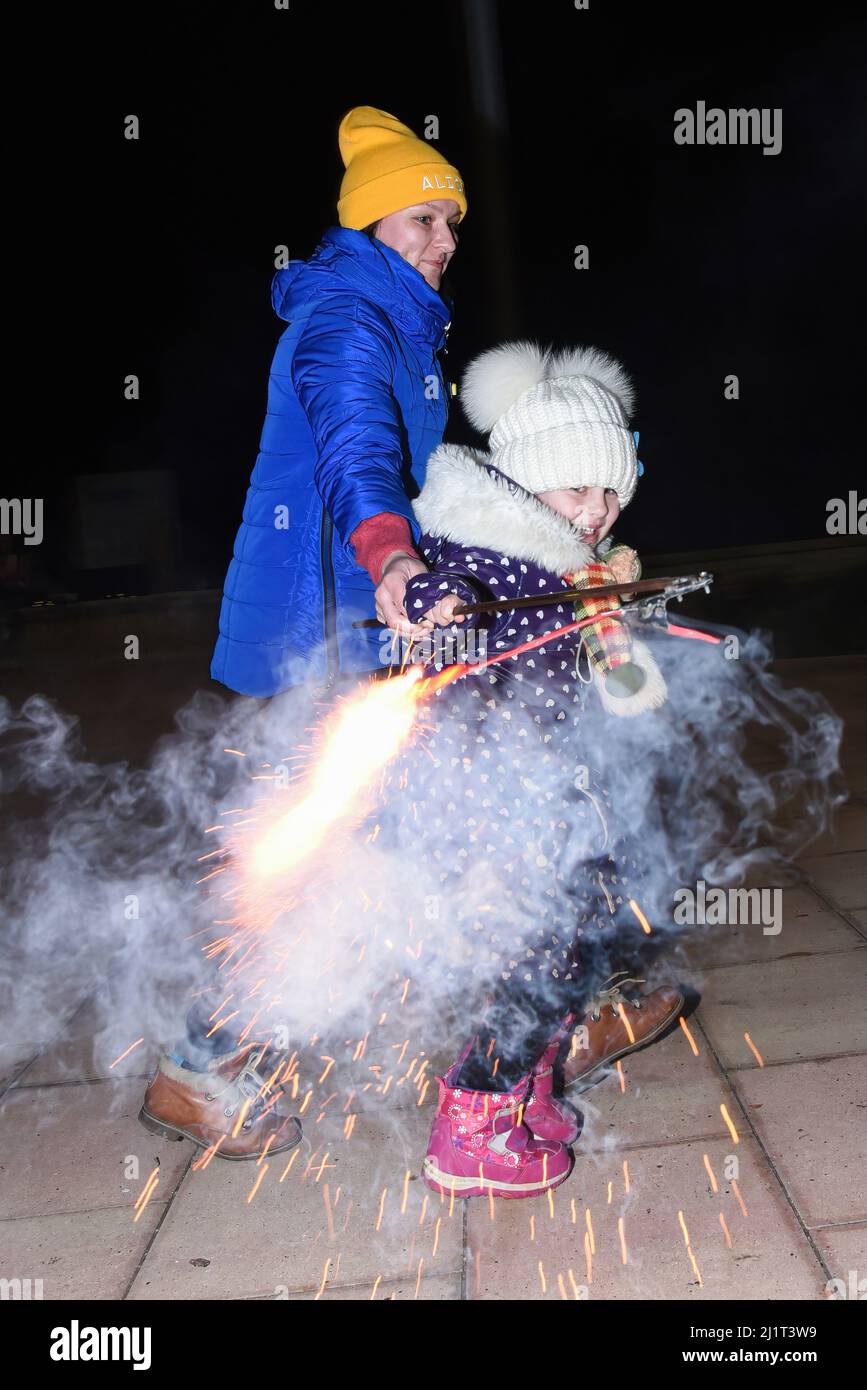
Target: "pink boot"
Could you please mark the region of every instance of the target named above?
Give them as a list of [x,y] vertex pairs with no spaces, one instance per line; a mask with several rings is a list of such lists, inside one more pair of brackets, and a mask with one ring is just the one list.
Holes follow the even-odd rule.
[[424,1182],[435,1191],[464,1198],[492,1192],[495,1197],[519,1198],[537,1195],[564,1182],[572,1168],[571,1154],[561,1142],[535,1139],[521,1119],[529,1088],[529,1078],[507,1093],[472,1091],[453,1086],[462,1065],[462,1057],[442,1077],[438,1077],[439,1101],[423,1169]]
[[523,1120],[536,1138],[557,1141],[567,1146],[573,1144],[581,1129],[578,1115],[572,1106],[555,1098],[553,1094],[553,1069],[560,1046],[574,1020],[574,1015],[568,1014],[562,1021],[539,1060],[533,1068],[529,1076],[518,1083],[519,1088],[529,1081],[532,1088],[523,1113]]

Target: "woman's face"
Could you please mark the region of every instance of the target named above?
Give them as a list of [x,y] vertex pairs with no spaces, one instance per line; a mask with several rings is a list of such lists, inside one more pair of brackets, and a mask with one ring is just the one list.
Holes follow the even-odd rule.
[[377,227],[376,236],[420,272],[430,286],[438,291],[445,271],[457,247],[457,224],[461,210],[455,200],[439,199],[409,207],[382,218]]
[[615,490],[610,488],[592,487],[582,487],[553,490],[536,494],[538,499],[566,518],[593,548],[608,534],[620,514],[620,504]]

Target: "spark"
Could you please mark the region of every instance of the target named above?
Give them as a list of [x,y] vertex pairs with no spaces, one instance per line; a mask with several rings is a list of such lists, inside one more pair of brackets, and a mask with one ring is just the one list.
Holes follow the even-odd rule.
[[628,1164],[628,1160],[623,1160],[623,1170],[625,1191],[628,1195],[630,1191],[630,1182]]
[[376,1298],[377,1291],[383,1275],[380,1274],[376,1276],[369,1301],[374,1301]]
[[547,1287],[543,1265],[543,1263],[540,1259],[538,1262],[538,1271],[543,1295],[547,1293]]
[[418,1299],[420,1287],[423,1264],[424,1262],[422,1257],[419,1260],[417,1277],[415,1289],[414,1298]]
[[719,1221],[723,1230],[726,1242],[728,1248],[733,1248],[733,1244],[731,1236],[725,1220],[724,1214],[720,1211],[719,1216]]
[[587,1271],[587,1283],[592,1285],[592,1255],[593,1253],[589,1233],[585,1232],[584,1241],[585,1259]]
[[405,1173],[403,1185],[403,1191],[400,1212],[405,1215],[408,1199],[408,1186],[411,1176],[411,1170],[407,1169]]
[[619,1001],[617,1007],[622,1021],[626,1029],[630,1044],[635,1043],[635,1037],[627,1016],[625,1010],[623,1003]]
[[720,1103],[720,1111],[725,1122],[735,1143],[740,1142],[738,1134],[726,1108],[725,1103]]
[[585,1220],[587,1229],[587,1233],[590,1243],[591,1254],[596,1254],[595,1238],[593,1230],[591,1212],[589,1206],[585,1212]]
[[404,983],[403,990],[400,1000],[400,1004],[403,1005],[406,1001],[409,989],[411,979],[407,978]]
[[557,1277],[558,1285],[560,1291],[561,1297],[564,1301],[568,1301],[568,1297],[566,1293],[565,1286],[562,1273],[558,1273]]
[[572,1269],[568,1268],[567,1273],[573,1293],[574,1298],[577,1302],[580,1297],[579,1291]]
[[677,1214],[686,1246],[689,1247],[690,1239],[684,1215],[682,1211],[680,1209]]
[[425,1097],[429,1084],[428,1080],[425,1080],[417,1104],[420,1108],[423,1105]]
[[613,1188],[613,1183],[610,1179],[607,1184],[607,1204],[612,1204]]
[[622,1216],[618,1218],[618,1231],[621,1247],[621,1261],[624,1266],[628,1263],[628,1254],[625,1237],[624,1224],[624,1220]]
[[246,753],[236,749],[230,748],[224,748],[222,751],[227,754],[234,755],[240,757],[246,757]]
[[192,1170],[197,1170],[206,1168],[224,1141],[227,1136],[222,1133],[204,1152],[199,1159],[193,1162],[191,1166]]
[[321,1283],[318,1291],[313,1301],[318,1301],[321,1297],[326,1285],[327,1280],[331,1263],[331,1256],[325,1262]]
[[326,1216],[329,1234],[329,1237],[332,1241],[335,1237],[333,1221],[333,1215],[330,1197],[329,1185],[326,1182],[323,1187],[323,1198],[326,1211]]
[[489,1184],[488,1188],[489,1208],[490,1219],[493,1223],[495,1219],[495,1211],[493,1186]]
[[571,1219],[572,1224],[576,1224],[577,1216],[575,1202],[575,1198],[570,1199],[570,1203]]
[[269,1148],[277,1136],[277,1131],[272,1131],[267,1140],[264,1146],[261,1154],[257,1161],[257,1166],[261,1165],[267,1154]]
[[281,1184],[288,1174],[293,1164],[297,1158],[301,1148],[296,1147],[289,1160],[279,1180]]
[[441,1218],[437,1216],[434,1232],[434,1238],[432,1252],[432,1258],[436,1257],[439,1240],[441,1223]]
[[378,1233],[380,1229],[382,1221],[385,1201],[388,1189],[386,1185],[381,1194],[379,1208],[375,1229]]
[[257,1178],[246,1200],[248,1205],[252,1201],[268,1169],[269,1165],[267,1161],[261,1169]]
[[688,1249],[688,1254],[699,1286],[703,1287],[703,1281],[693,1252],[690,1246]]
[[703,1156],[703,1161],[710,1180],[713,1192],[717,1194],[718,1186],[707,1152]]
[[423,1226],[426,1215],[428,1203],[428,1196],[427,1193],[424,1197],[421,1209],[419,1221],[419,1227]]
[[529,1221],[530,1239],[531,1242],[535,1242],[535,1215],[530,1215]]
[[740,1193],[737,1182],[736,1180],[732,1179],[732,1188],[740,1206],[743,1214],[746,1218],[749,1215]]
[[652,930],[643,912],[634,900],[630,898],[628,904],[641,925],[644,932],[649,935]]
[[763,1058],[751,1040],[749,1033],[745,1032],[744,1037],[747,1043],[754,1055],[760,1067],[764,1067],[765,1065]]
[[328,1063],[319,1078],[318,1083],[320,1085],[322,1084],[334,1064],[335,1059],[326,1055],[319,1058]]
[[679,1018],[679,1022],[689,1042],[695,1056],[699,1056],[699,1050],[696,1045],[695,1041],[682,1015]]
[[555,1215],[553,1193],[552,1189],[549,1187],[546,1194],[548,1202],[550,1216],[553,1221]]
[[623,1069],[622,1062],[618,1059],[615,1064],[618,1075],[621,1093],[625,1093],[626,1087],[625,1075]]
[[144,1208],[159,1180],[159,1166],[156,1166],[151,1172],[140,1194],[135,1203],[134,1209]]
[[117,1058],[110,1065],[109,1069],[112,1069],[127,1056],[138,1046],[145,1040],[142,1036],[135,1041]]

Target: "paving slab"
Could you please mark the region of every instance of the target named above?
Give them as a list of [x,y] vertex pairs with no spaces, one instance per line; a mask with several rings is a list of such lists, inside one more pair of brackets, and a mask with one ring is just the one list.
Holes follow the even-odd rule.
[[159,1187],[153,1194],[161,1200],[172,1191],[192,1152],[192,1144],[163,1141],[148,1133],[137,1120],[144,1089],[139,1079],[126,1080],[10,1090],[0,1106],[0,1218],[17,1218],[114,1208],[132,1208],[152,1170],[160,1167]]
[[758,1133],[806,1225],[867,1220],[867,1166],[864,1155],[867,1126],[867,1055],[860,1055],[732,1072],[732,1084],[744,1101]]
[[799,866],[827,895],[834,904],[844,909],[867,909],[867,850],[856,850],[820,856],[809,856],[799,860]]
[[822,1227],[812,1230],[811,1235],[827,1264],[831,1279],[841,1279],[844,1287],[828,1290],[828,1295],[841,1300],[863,1301],[867,1296],[867,1222],[846,1225]]
[[681,1027],[642,1050],[621,1059],[624,1090],[617,1070],[610,1071],[595,1086],[579,1093],[572,1087],[564,1097],[584,1115],[584,1127],[580,1142],[583,1153],[601,1155],[625,1147],[729,1133],[718,1107],[725,1101],[731,1113],[732,1097],[728,1084],[709,1050],[702,1031],[694,1023],[689,1027],[700,1054],[695,1056]]
[[765,934],[761,925],[745,925],[691,930],[680,942],[687,959],[698,968],[706,970],[720,965],[753,963],[813,954],[850,950],[862,944],[863,940],[851,925],[823,903],[810,888],[786,886],[781,889],[781,930],[777,933]]
[[378,1274],[384,1282],[417,1280],[419,1260],[423,1260],[422,1277],[459,1274],[462,1261],[462,1209],[459,1201],[452,1204],[427,1189],[419,1175],[430,1129],[430,1114],[414,1108],[358,1115],[349,1140],[344,1135],[345,1119],[329,1118],[307,1130],[304,1144],[294,1154],[274,1156],[263,1176],[256,1163],[231,1163],[214,1159],[207,1167],[188,1173],[129,1295],[134,1299],[260,1297],[317,1291],[328,1264],[329,1286],[373,1286]]
[[766,1064],[807,1058],[867,1051],[867,1019],[863,1003],[867,992],[867,953],[860,947],[850,951],[717,968],[707,972],[697,1017],[725,1066],[733,1067],[757,1065],[743,1035],[747,1031]]
[[147,1203],[137,1222],[128,1208],[114,1208],[25,1218],[0,1222],[0,1245],[2,1249],[2,1275],[42,1279],[42,1297],[46,1300],[122,1300],[158,1222],[165,1210],[167,1203],[153,1199]]
[[[598,1171],[578,1154],[573,1175],[553,1194],[554,1218],[546,1198],[497,1202],[493,1222],[485,1201],[472,1201],[468,1217],[467,1296],[472,1299],[515,1300],[570,1299],[574,1301],[623,1300],[738,1300],[813,1299],[821,1296],[826,1277],[755,1141],[745,1138],[736,1147],[729,1138],[632,1150],[628,1156],[628,1193],[621,1159]],[[746,1215],[723,1168],[736,1157],[740,1176],[736,1180]],[[595,1247],[588,1270],[586,1243],[588,1208]],[[678,1213],[683,1215],[697,1269],[693,1266]],[[706,1153],[718,1187],[715,1193],[702,1156]],[[729,1248],[720,1218],[722,1212],[731,1243]]]
[[851,799],[837,809],[830,827],[806,852],[807,857],[818,857],[840,852],[867,850],[867,805],[861,800]]

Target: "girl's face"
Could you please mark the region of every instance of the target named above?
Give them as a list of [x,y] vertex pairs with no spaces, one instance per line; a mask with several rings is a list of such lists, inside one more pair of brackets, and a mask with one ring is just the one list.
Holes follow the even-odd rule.
[[457,247],[457,225],[461,210],[455,200],[439,199],[409,207],[382,218],[376,230],[376,237],[397,252],[422,275],[430,286],[438,291],[445,271]]
[[560,489],[535,494],[539,500],[566,518],[588,543],[594,547],[608,534],[620,514],[620,505],[615,489],[583,486],[574,488]]

